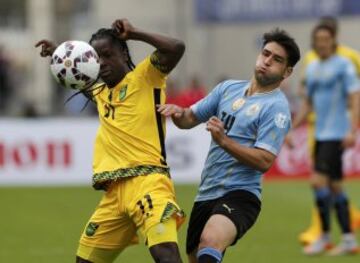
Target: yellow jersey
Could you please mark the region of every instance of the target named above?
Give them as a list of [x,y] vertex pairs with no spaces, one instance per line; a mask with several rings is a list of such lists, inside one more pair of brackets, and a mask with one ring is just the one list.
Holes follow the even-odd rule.
[[135,69],[127,74],[115,87],[110,88],[105,85],[93,91],[94,99],[97,105],[99,115],[100,125],[97,132],[94,149],[93,166],[93,186],[97,189],[104,189],[109,182],[125,177],[143,175],[154,173],[163,173],[168,174],[168,168],[166,162],[165,141],[164,143],[166,129],[165,124],[165,118],[156,111],[156,104],[165,104],[165,97],[166,75],[157,69],[151,62],[150,57],[148,57],[137,65]]

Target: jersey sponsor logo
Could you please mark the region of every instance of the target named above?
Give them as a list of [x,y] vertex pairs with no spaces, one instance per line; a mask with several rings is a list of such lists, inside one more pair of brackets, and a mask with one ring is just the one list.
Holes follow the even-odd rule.
[[284,129],[286,126],[288,120],[287,116],[283,113],[277,113],[274,119],[275,123],[275,125],[279,128]]
[[119,100],[122,101],[125,99],[127,92],[127,85],[125,85],[120,88],[119,96]]
[[221,205],[227,210],[230,215],[232,211],[236,209],[232,208],[231,209],[228,205],[224,204]]
[[238,99],[235,101],[234,102],[232,105],[232,110],[235,111],[239,109],[245,104],[245,99],[243,98],[239,98],[241,99]]
[[258,104],[253,104],[251,105],[247,108],[247,109],[245,113],[246,116],[255,116],[260,110],[260,105]]
[[89,237],[94,235],[99,226],[99,225],[93,222],[90,222],[87,227],[85,232],[88,237],[89,235]]

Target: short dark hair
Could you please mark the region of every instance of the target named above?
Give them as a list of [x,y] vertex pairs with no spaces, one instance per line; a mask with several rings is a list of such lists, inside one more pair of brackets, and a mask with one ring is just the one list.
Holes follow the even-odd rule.
[[318,23],[318,25],[326,25],[332,28],[336,36],[338,32],[338,19],[337,21],[336,17],[330,16],[324,16],[322,17],[321,17]]
[[263,47],[267,44],[271,42],[275,42],[284,48],[288,56],[288,66],[293,67],[297,64],[296,63],[300,60],[300,50],[298,46],[293,38],[289,36],[287,32],[278,28],[264,34],[263,37]]
[[332,37],[336,37],[336,31],[333,27],[326,24],[319,24],[315,26],[312,31],[312,39],[314,39],[316,33],[321,30],[325,30],[329,32],[330,33]]

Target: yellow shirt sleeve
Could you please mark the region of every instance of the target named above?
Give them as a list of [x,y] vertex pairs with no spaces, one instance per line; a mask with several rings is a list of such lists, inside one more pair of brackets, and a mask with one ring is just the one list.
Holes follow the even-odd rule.
[[167,74],[164,73],[159,70],[151,63],[150,56],[148,56],[141,62],[137,65],[135,69],[136,73],[142,76],[148,84],[152,87],[161,88],[165,88],[166,84]]

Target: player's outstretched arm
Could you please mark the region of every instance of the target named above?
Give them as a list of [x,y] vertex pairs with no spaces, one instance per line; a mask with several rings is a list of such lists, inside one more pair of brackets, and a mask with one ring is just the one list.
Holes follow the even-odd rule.
[[41,46],[40,56],[44,57],[51,56],[57,47],[57,45],[53,43],[53,42],[49,40],[44,39],[39,41],[35,44],[35,47],[37,47]]
[[114,22],[112,26],[118,33],[120,39],[127,40],[137,40],[145,42],[155,47],[156,51],[152,54],[151,59],[152,64],[158,68],[162,72],[168,74],[177,64],[181,58],[185,50],[185,45],[182,41],[155,33],[151,33],[145,32],[137,28],[133,27],[127,19],[119,19]]
[[293,122],[292,127],[294,129],[298,128],[306,119],[312,110],[312,105],[309,97],[305,96],[304,96],[302,100],[302,101],[299,113],[296,116]]
[[174,123],[178,128],[183,129],[190,129],[196,126],[200,123],[190,108],[183,108],[173,104],[166,104],[162,105],[157,105],[157,111],[166,117],[171,117]]
[[348,98],[349,102],[350,122],[350,129],[343,140],[342,144],[344,148],[349,148],[355,146],[356,142],[356,136],[357,130],[359,126],[360,116],[359,117],[360,111],[360,92],[358,91],[350,94]]
[[214,141],[227,152],[231,155],[241,163],[248,166],[253,168],[262,172],[266,172],[270,168],[276,157],[275,155],[265,150],[258,148],[252,148],[241,145],[226,135],[224,130],[224,126],[222,122],[216,116],[211,117],[207,123],[207,129],[211,134]]

